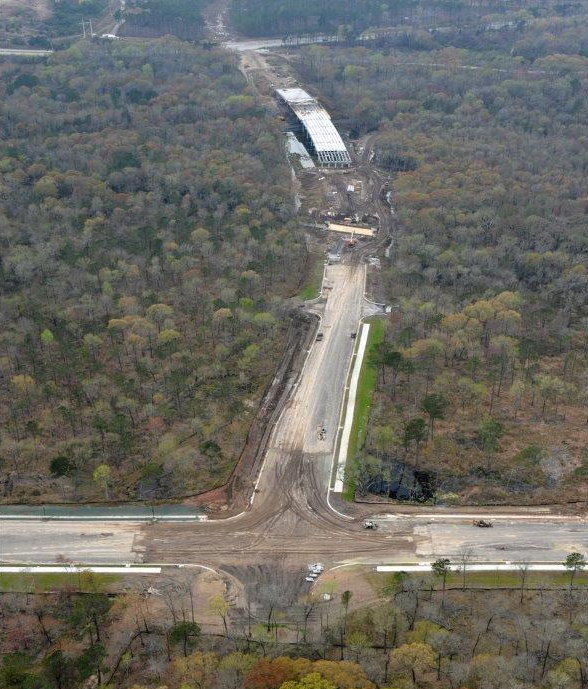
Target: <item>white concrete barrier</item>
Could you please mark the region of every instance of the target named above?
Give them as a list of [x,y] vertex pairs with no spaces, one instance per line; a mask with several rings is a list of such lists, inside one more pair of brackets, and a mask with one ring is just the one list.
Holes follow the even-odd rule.
[[[509,563],[483,564],[467,563],[466,568],[467,572],[478,571],[518,571],[524,566],[527,571],[568,571],[564,565],[560,563],[534,563],[530,564],[522,563]],[[376,567],[376,572],[426,572],[431,573],[431,564],[418,563],[420,564],[380,565]],[[453,563],[448,567],[451,571],[462,572],[462,565]]]
[[22,566],[0,565],[0,573],[28,573],[33,574],[56,573],[64,573],[75,574],[83,572],[117,574],[140,574],[144,575],[161,574],[161,567],[148,566],[144,567],[130,565],[114,566],[91,566],[73,565],[69,566],[65,565]]
[[354,418],[354,413],[359,377],[367,344],[370,327],[370,323],[362,324],[360,340],[355,359],[352,373],[347,401],[343,430],[338,454],[336,474],[336,478],[333,491],[339,493],[343,492],[344,488],[345,467],[347,459],[349,442]]

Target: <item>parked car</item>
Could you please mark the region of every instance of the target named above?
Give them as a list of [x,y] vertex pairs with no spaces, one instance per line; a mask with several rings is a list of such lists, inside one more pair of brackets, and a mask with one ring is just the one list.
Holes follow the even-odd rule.
[[316,574],[317,575],[323,572],[325,568],[323,564],[321,563],[310,563],[308,566],[309,571]]

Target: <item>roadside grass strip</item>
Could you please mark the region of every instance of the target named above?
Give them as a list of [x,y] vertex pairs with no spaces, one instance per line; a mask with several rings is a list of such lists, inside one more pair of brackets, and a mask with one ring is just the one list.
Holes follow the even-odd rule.
[[354,458],[365,442],[372,398],[377,382],[377,370],[369,363],[365,354],[376,344],[382,341],[384,334],[384,326],[382,320],[376,319],[371,322],[362,325],[358,345],[355,353],[347,397],[344,403],[346,409],[341,439],[338,449],[336,476],[333,492],[344,493],[345,498],[350,501],[354,499],[355,491],[355,481],[346,474],[346,463],[349,458]]
[[[467,588],[508,588],[521,589],[522,573],[519,565],[511,565],[511,570],[497,569],[495,564],[492,570],[477,571],[471,565],[466,568],[465,579]],[[551,565],[544,563],[528,567],[525,574],[525,585],[526,589],[563,588],[568,588],[570,584],[570,572],[565,570],[563,564],[552,563]],[[408,571],[409,566],[403,566],[403,570],[389,573],[380,572],[369,578],[376,588],[395,584],[402,579],[404,573],[408,576],[422,576],[423,570],[416,572]],[[447,575],[446,584],[448,589],[462,588],[464,579],[462,571],[453,570]],[[574,586],[580,588],[588,587],[588,572],[580,571],[574,576]],[[430,566],[427,573],[433,577]],[[435,588],[439,589],[440,583],[436,583]],[[554,566],[558,569],[547,569]]]
[[90,578],[84,571],[64,573],[33,573],[26,571],[17,573],[0,570],[0,592],[20,592],[41,591],[45,592],[56,591],[68,586],[80,592],[94,592],[98,586],[99,590],[110,589],[121,583],[122,579],[120,575],[112,574],[99,574],[91,573]]
[[308,280],[306,284],[302,289],[297,296],[300,299],[306,301],[310,301],[315,299],[321,295],[322,286],[324,278],[325,269],[324,262],[324,256],[321,254],[311,254],[309,260],[313,263],[308,274]]
[[540,520],[543,521],[564,521],[568,522],[573,521],[585,522],[585,518],[580,515],[576,516],[564,514],[559,515],[550,513],[549,508],[541,508],[534,512],[528,512],[517,514],[507,513],[483,512],[482,511],[469,513],[464,512],[450,513],[443,511],[434,512],[428,511],[420,513],[416,512],[411,513],[407,512],[403,513],[377,515],[377,522],[392,522],[407,519],[425,519],[434,524],[438,520],[444,521],[451,520],[465,520],[486,518],[495,521],[511,521],[515,520],[526,521]]

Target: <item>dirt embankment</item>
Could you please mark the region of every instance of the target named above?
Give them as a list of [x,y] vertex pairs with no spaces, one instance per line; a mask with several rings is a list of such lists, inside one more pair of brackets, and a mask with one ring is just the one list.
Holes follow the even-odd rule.
[[243,510],[249,502],[273,428],[290,396],[291,391],[300,376],[306,355],[314,339],[318,321],[314,315],[299,311],[292,311],[292,322],[282,357],[273,379],[264,395],[256,416],[249,430],[244,448],[232,473],[225,485],[198,495],[188,501],[198,505],[208,505],[213,516],[226,516]]

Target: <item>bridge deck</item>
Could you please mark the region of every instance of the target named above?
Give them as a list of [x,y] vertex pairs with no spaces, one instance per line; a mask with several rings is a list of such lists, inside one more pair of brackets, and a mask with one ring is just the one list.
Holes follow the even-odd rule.
[[327,167],[347,167],[351,165],[351,159],[346,147],[339,133],[333,124],[328,112],[311,96],[305,91],[299,88],[277,89],[278,95],[288,106],[301,124],[307,137],[308,141],[320,164]]

